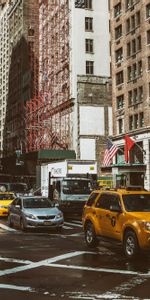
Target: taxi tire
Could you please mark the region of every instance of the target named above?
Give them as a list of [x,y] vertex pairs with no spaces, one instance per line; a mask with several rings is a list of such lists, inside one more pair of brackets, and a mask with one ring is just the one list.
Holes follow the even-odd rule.
[[93,248],[97,246],[98,246],[99,242],[96,236],[96,235],[93,224],[90,222],[88,222],[85,227],[85,240],[88,247]]
[[123,246],[125,255],[128,259],[132,259],[136,258],[139,253],[139,247],[138,240],[136,234],[133,230],[128,230],[125,234],[123,241]]

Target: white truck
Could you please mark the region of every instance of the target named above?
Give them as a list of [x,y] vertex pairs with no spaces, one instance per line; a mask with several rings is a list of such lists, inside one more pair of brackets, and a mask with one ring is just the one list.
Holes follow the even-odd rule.
[[94,187],[94,185],[97,181],[97,161],[75,160],[65,160],[63,161],[49,163],[41,165],[41,192],[42,196],[50,197],[54,201],[59,204],[60,209],[66,214],[79,214],[81,215],[83,207],[91,191]]

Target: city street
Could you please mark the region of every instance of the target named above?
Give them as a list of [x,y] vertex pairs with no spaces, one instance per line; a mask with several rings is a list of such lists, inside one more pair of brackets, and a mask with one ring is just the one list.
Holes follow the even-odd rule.
[[85,244],[84,239],[81,222],[76,220],[68,220],[65,224],[61,234],[49,230],[22,232],[17,229],[12,229],[7,226],[7,219],[0,218],[0,298],[7,300],[13,299],[18,300],[23,300],[28,298],[29,300],[40,299],[86,299],[90,300],[99,299],[150,299],[149,285],[150,283],[150,258],[141,255],[137,261],[131,263],[126,260],[119,245],[101,242],[96,250],[89,250]]

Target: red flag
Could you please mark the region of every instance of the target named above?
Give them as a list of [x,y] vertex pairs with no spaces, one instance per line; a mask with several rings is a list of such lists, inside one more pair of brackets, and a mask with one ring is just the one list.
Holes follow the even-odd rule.
[[124,138],[125,140],[125,145],[124,149],[125,161],[128,162],[129,162],[129,152],[135,143],[135,141],[134,141],[127,135],[126,134]]

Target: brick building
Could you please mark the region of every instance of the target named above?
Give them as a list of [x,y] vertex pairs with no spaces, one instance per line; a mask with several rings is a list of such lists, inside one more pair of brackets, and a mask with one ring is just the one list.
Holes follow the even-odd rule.
[[136,142],[130,153],[130,163],[125,164],[123,152],[120,151],[114,161],[115,173],[124,174],[128,183],[135,184],[140,183],[144,183],[146,188],[150,189],[150,104],[150,1],[146,0],[110,0],[110,11],[111,45],[112,69],[112,88],[113,110],[113,134],[115,143],[123,150],[124,148],[124,135],[127,134]]

